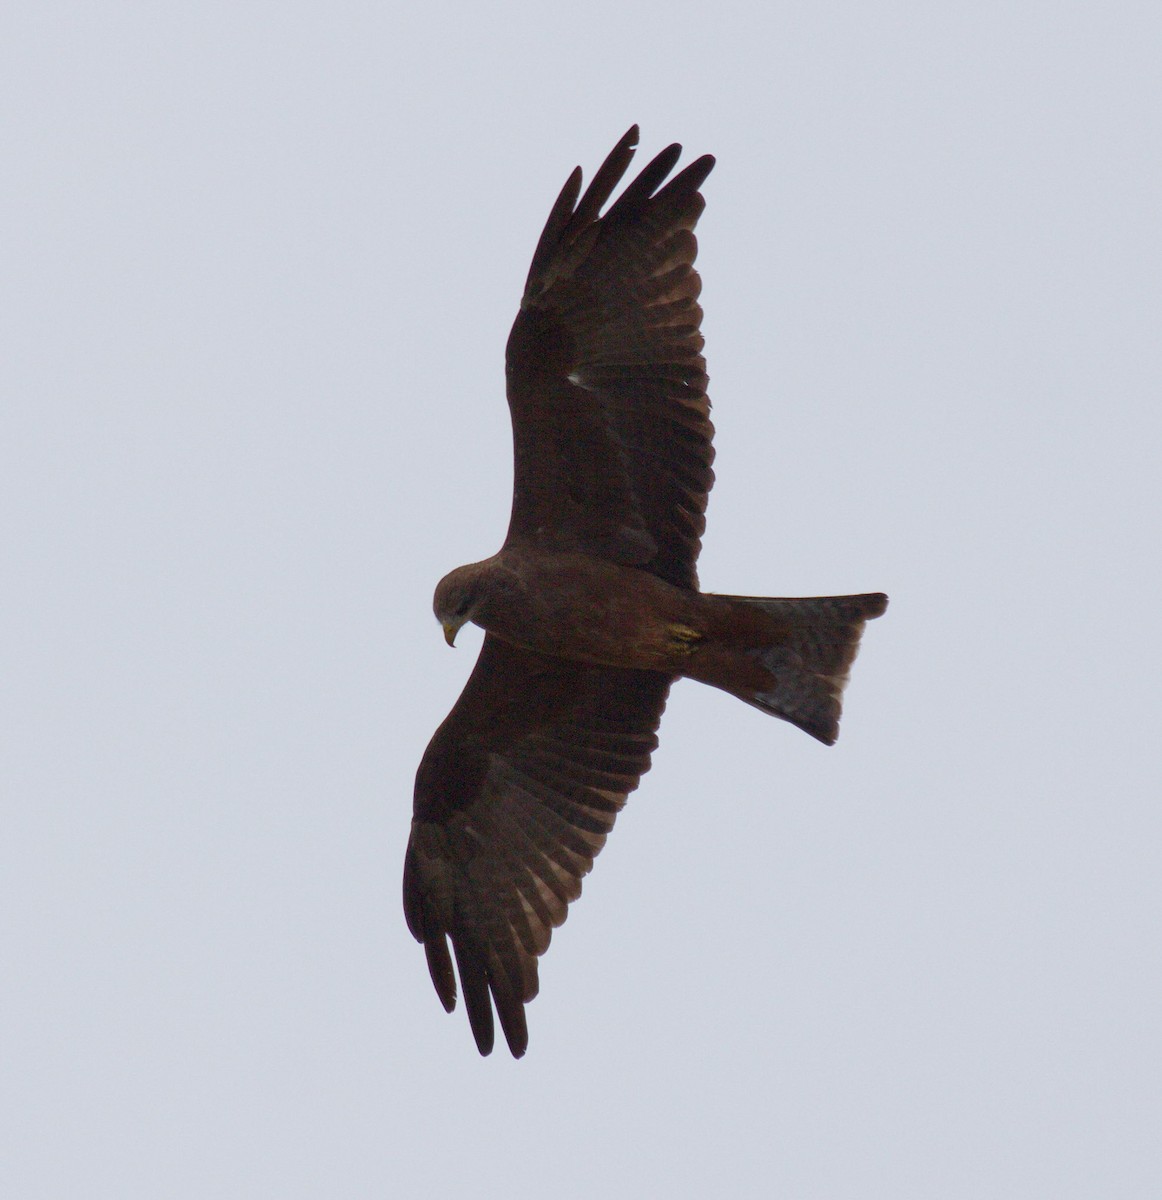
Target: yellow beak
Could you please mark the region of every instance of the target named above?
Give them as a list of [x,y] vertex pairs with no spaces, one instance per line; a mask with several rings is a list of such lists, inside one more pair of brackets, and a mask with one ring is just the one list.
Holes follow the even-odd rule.
[[446,621],[442,623],[445,639],[448,645],[454,647],[456,635],[464,622]]

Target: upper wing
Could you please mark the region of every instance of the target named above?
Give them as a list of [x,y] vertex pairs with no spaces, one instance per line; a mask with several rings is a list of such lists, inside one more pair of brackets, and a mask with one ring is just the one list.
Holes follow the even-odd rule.
[[696,563],[712,476],[712,436],[698,297],[701,282],[693,268],[697,247],[693,229],[705,203],[698,190],[715,161],[703,155],[662,187],[682,148],[673,144],[650,163],[602,217],[600,211],[629,165],[639,133],[635,125],[614,149],[579,201],[581,170],[574,170],[556,202],[535,251],[521,307],[507,346],[507,388],[514,433],[514,495],[508,541],[533,540],[545,548],[580,550],[650,571],[678,586],[697,587]]
[[446,938],[451,938],[472,1030],[481,1053],[490,1053],[493,1043],[493,1002],[512,1053],[519,1057],[528,1045],[524,1006],[538,991],[537,957],[547,949],[553,927],[561,924],[627,796],[648,768],[671,677],[653,672],[585,666],[525,651],[489,635],[462,695],[429,744],[417,773],[413,821],[404,870],[404,907],[410,930],[424,945],[432,980],[447,1011],[456,1005],[456,984]]

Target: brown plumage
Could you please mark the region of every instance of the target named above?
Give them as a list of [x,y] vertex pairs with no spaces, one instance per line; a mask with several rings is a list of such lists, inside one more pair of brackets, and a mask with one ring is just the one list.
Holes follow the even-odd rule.
[[507,350],[507,390],[514,436],[514,497],[507,539],[497,556],[450,572],[437,586],[434,607],[449,642],[467,620],[488,631],[476,666],[458,702],[428,745],[417,774],[412,828],[404,870],[404,906],[410,931],[423,943],[435,988],[448,1012],[456,1003],[455,959],[474,1037],[483,1055],[493,1049],[493,1006],[515,1057],[528,1047],[524,1005],[538,993],[537,959],[562,921],[626,799],[647,769],[670,684],[681,675],[719,687],[831,744],[837,736],[842,691],[866,620],[885,611],[883,594],[800,599],[715,596],[699,592],[696,569],[713,461],[693,228],[705,204],[698,190],[715,162],[703,155],[667,182],[681,147],[668,147],[601,213],[632,159],[639,130],[629,129],[581,196],[581,169],[569,176],[539,240]]

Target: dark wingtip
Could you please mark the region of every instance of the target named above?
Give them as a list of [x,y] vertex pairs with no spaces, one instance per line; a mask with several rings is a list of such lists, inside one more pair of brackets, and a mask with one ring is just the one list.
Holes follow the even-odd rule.
[[514,1058],[521,1058],[527,1049],[528,1043],[528,1031],[523,997],[513,989],[511,980],[494,976],[492,983],[492,991],[500,1024],[508,1046]]
[[468,991],[465,987],[465,998],[468,1011],[470,1025],[479,1053],[483,1056],[489,1056],[493,1050],[495,1037],[491,1006],[483,1007],[468,1001]]
[[424,944],[425,953],[433,985],[446,1012],[454,1011],[457,999],[457,988],[446,938],[443,933],[430,932]]
[[716,165],[716,157],[710,153],[701,156],[693,162],[682,172],[682,176],[689,180],[690,186],[696,190],[704,182]]

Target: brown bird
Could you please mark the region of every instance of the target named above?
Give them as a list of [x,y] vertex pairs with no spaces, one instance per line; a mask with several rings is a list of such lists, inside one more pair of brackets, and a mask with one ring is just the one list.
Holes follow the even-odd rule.
[[639,136],[634,125],[615,147],[582,196],[580,167],[566,181],[537,245],[506,355],[507,393],[514,435],[514,493],[508,534],[499,554],[450,572],[435,589],[434,610],[449,643],[468,620],[487,631],[480,656],[459,700],[428,745],[417,774],[403,885],[407,926],[424,947],[432,980],[446,1011],[454,1010],[457,992],[449,938],[476,1044],[483,1055],[494,1047],[493,1004],[513,1056],[524,1055],[528,1038],[524,1005],[538,992],[538,963],[626,801],[648,769],[669,687],[680,676],[708,682],[830,744],[837,738],[841,697],[865,622],[886,610],[882,593],[794,600],[701,594],[695,567],[714,473],[694,229],[705,202],[698,191],[715,162],[706,154],[665,183],[681,153],[677,144],[659,154],[604,213],[600,212],[631,162]]

